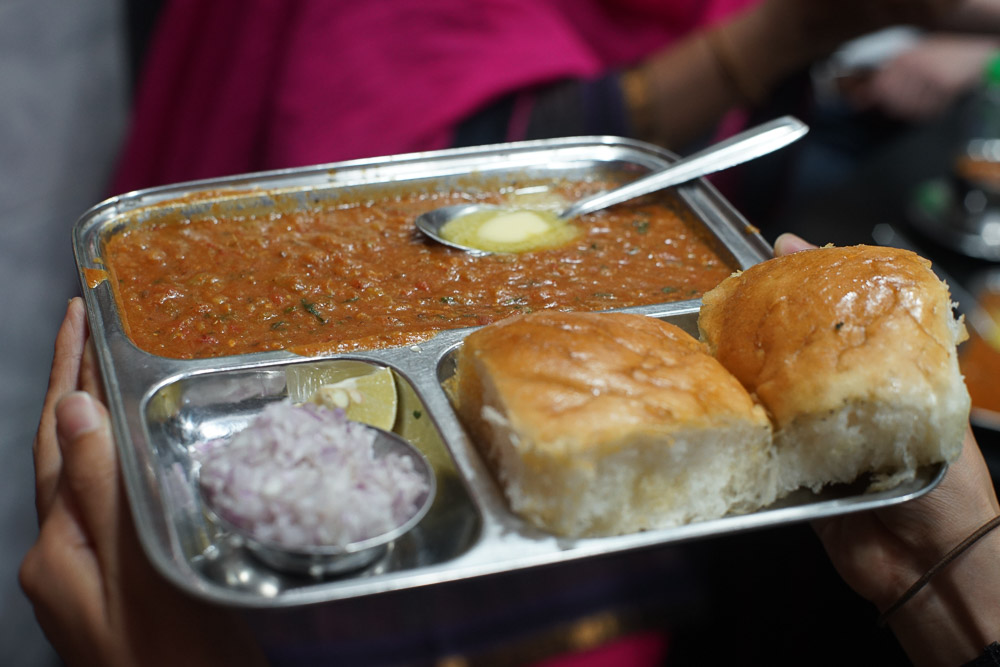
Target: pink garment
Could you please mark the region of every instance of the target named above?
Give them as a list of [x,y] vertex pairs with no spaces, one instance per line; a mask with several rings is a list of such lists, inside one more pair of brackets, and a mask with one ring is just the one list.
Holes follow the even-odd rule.
[[643,631],[626,636],[586,651],[558,656],[535,663],[532,667],[604,667],[611,666],[638,667],[660,667],[666,664],[669,657],[669,637],[665,634],[652,631]]
[[637,61],[697,28],[712,23],[750,4],[751,0],[215,0],[171,0],[164,9],[137,94],[132,125],[113,185],[114,192],[185,180],[447,147],[458,122],[507,93],[573,77],[590,77]]

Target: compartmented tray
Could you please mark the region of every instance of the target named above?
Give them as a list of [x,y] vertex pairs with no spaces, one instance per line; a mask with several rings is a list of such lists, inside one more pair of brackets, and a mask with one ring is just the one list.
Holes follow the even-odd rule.
[[[453,374],[453,354],[470,328],[448,329],[418,344],[313,356],[276,351],[197,359],[176,359],[148,353],[132,343],[105,270],[105,241],[122,229],[173,217],[273,207],[308,207],[348,193],[353,197],[387,188],[475,189],[509,181],[580,180],[611,177],[624,180],[667,165],[675,156],[649,144],[617,138],[583,137],[424,153],[180,184],[125,194],[102,203],[85,214],[74,228],[74,249],[109,404],[128,497],[141,542],[153,565],[175,584],[194,595],[225,605],[259,608],[281,608],[341,600],[653,546],[875,508],[911,499],[933,488],[944,473],[943,465],[922,470],[915,480],[887,491],[870,492],[863,483],[829,488],[821,494],[800,492],[760,512],[630,535],[570,540],[534,529],[509,510],[501,490],[456,417],[442,384]],[[438,481],[434,505],[416,527],[394,542],[380,559],[362,571],[326,578],[280,573],[255,558],[238,539],[219,528],[205,513],[197,491],[195,450],[206,441],[232,434],[246,425],[268,403],[288,398],[287,368],[301,365],[336,368],[339,374],[362,374],[375,366],[392,370],[400,403],[393,430],[417,446],[432,463]],[[682,201],[734,268],[746,268],[770,256],[769,246],[707,182],[699,181],[677,189]],[[667,320],[697,335],[698,298],[622,308]]]

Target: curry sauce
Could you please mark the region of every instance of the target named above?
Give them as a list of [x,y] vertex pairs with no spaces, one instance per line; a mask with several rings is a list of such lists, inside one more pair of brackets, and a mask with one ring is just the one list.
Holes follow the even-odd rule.
[[[997,380],[1000,376],[1000,338],[986,340],[977,331],[971,331],[969,340],[961,347],[959,361],[971,398],[973,407],[1000,415],[1000,385]],[[978,297],[980,305],[995,322],[1000,321],[1000,291],[990,290],[983,290]]]
[[[478,256],[437,244],[418,233],[412,224],[416,214],[440,206],[470,201],[470,195],[414,192],[371,201],[339,202],[304,210],[149,221],[120,229],[104,241],[105,263],[128,336],[141,350],[166,357],[188,359],[285,349],[304,354],[333,353],[414,344],[442,330],[487,324],[513,314],[549,308],[593,311],[698,298],[737,268],[720,254],[681,199],[663,194],[585,216],[577,221],[584,231],[567,245],[532,252]],[[565,195],[576,198],[600,188],[593,184],[573,186]]]

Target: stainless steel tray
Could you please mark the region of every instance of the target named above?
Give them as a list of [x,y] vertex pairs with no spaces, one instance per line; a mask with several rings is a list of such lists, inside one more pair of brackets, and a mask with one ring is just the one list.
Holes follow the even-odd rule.
[[[181,184],[130,193],[107,200],[87,212],[74,227],[74,249],[105,386],[128,497],[142,545],[154,566],[176,585],[194,595],[217,603],[252,608],[284,608],[365,596],[670,543],[824,517],[905,501],[932,489],[943,474],[943,465],[923,471],[917,480],[884,492],[868,492],[863,485],[832,488],[821,495],[802,493],[756,513],[619,537],[569,540],[542,533],[512,514],[491,474],[458,421],[441,386],[453,371],[452,355],[470,329],[447,331],[420,345],[313,358],[278,352],[185,361],[155,356],[136,348],[127,338],[108,281],[92,281],[93,271],[103,270],[102,239],[126,224],[138,224],[167,215],[191,214],[217,207],[267,206],[278,195],[302,205],[343,192],[411,183],[469,186],[480,178],[525,177],[573,179],[611,172],[639,175],[673,161],[674,155],[645,143],[611,137],[583,137],[407,155]],[[439,488],[433,507],[417,527],[394,543],[384,558],[362,572],[325,580],[271,571],[205,517],[196,492],[191,450],[205,440],[229,434],[242,427],[267,403],[286,397],[285,367],[319,363],[362,369],[375,365],[392,369],[401,399],[396,431],[419,446],[435,466]],[[745,268],[767,258],[771,250],[751,226],[705,181],[681,187],[682,197],[739,268]],[[624,309],[666,319],[695,334],[699,300]]]

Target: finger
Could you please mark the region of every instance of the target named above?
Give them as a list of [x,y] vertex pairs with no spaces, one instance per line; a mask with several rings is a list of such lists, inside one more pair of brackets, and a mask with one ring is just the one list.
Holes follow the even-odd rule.
[[76,389],[86,336],[85,313],[81,299],[75,298],[69,302],[65,317],[56,338],[54,353],[48,388],[33,448],[36,482],[36,510],[40,524],[44,521],[54,497],[61,464],[61,457],[58,446],[55,423],[55,405],[63,395]]
[[781,256],[804,250],[817,248],[816,246],[791,233],[783,233],[775,240],[774,247],[775,256]]
[[75,391],[66,395],[56,406],[58,439],[63,462],[62,479],[70,505],[78,514],[82,530],[92,544],[106,577],[114,574],[117,566],[113,556],[117,551],[117,533],[120,504],[118,480],[118,465],[106,409],[87,392]]
[[60,494],[55,501],[34,545],[25,556],[19,571],[20,585],[33,606],[37,620],[49,639],[63,658],[88,655],[95,664],[99,659],[93,649],[95,642],[100,640],[102,621],[107,615],[102,577],[96,560],[72,510],[67,504],[64,496]]

